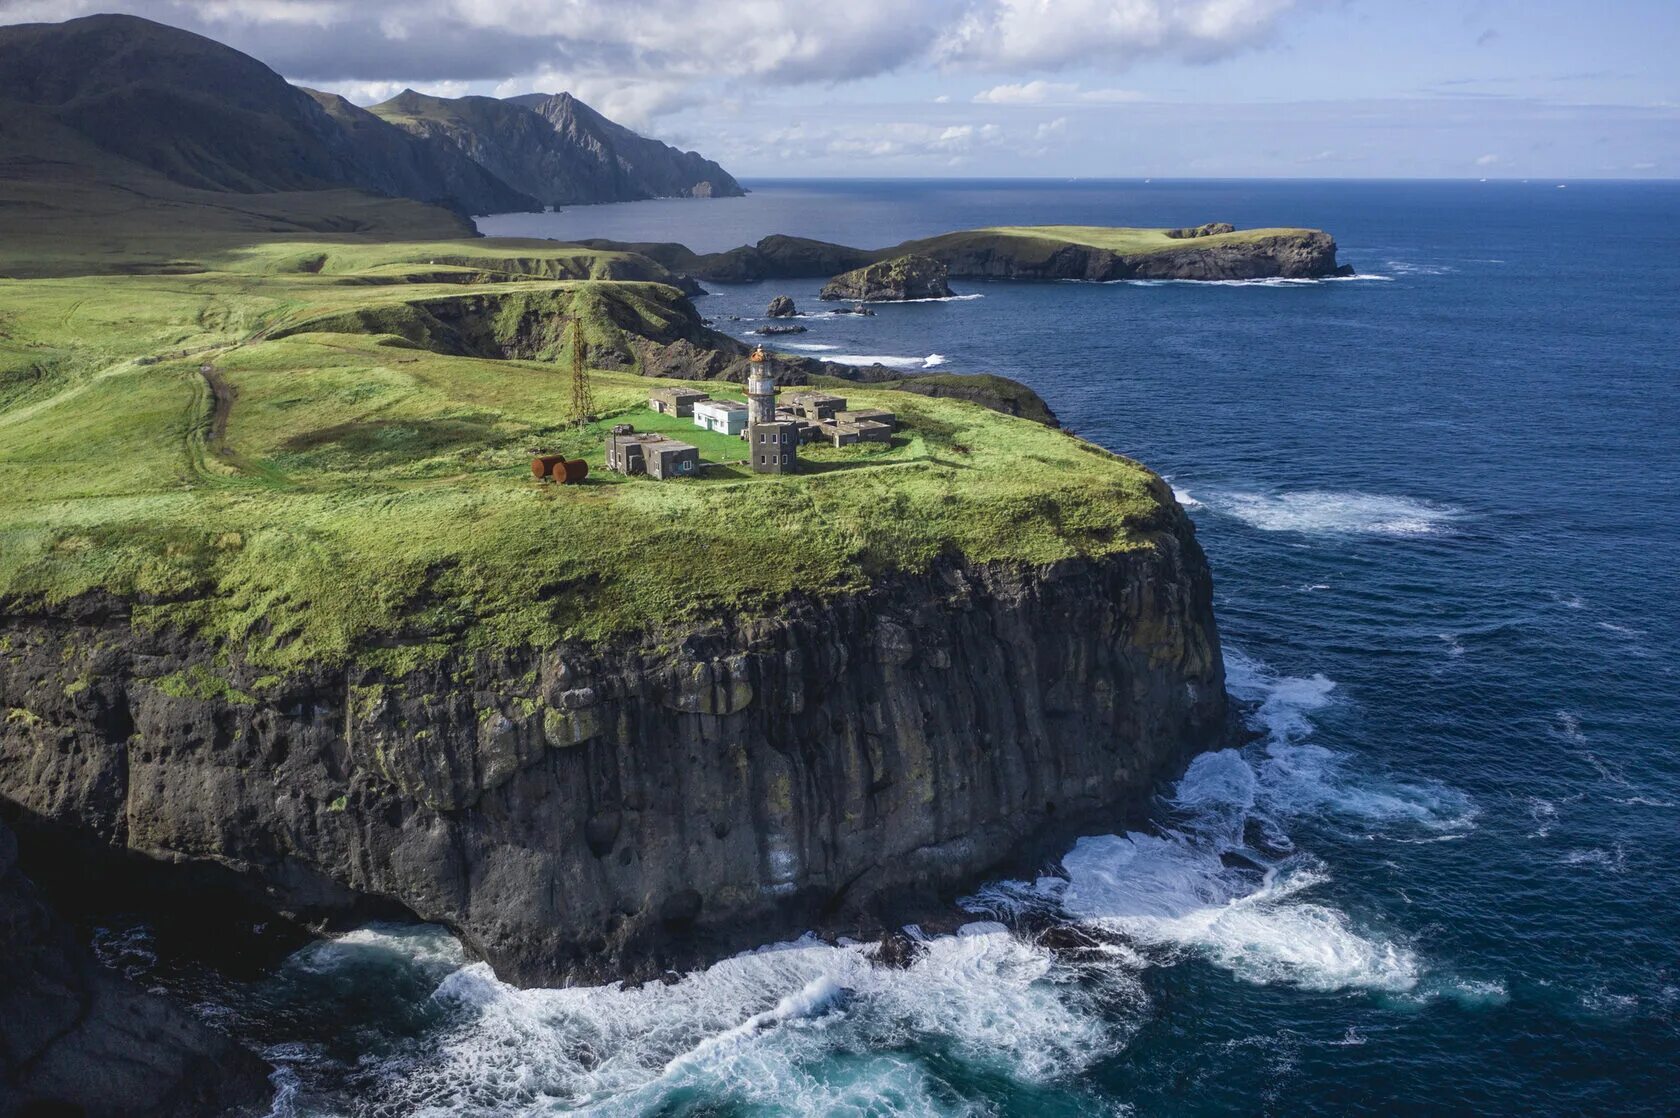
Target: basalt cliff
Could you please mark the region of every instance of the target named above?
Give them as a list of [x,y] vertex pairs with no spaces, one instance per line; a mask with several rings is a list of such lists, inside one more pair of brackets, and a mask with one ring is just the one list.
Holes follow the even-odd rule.
[[46,884],[71,896],[105,874],[213,909],[218,897],[318,929],[392,914],[445,923],[505,978],[523,984],[658,973],[810,929],[870,933],[943,910],[957,891],[1015,859],[1031,861],[1096,812],[1108,823],[1223,732],[1226,696],[1208,569],[1189,521],[1164,490],[1150,547],[1042,566],[939,560],[929,571],[883,575],[867,590],[835,597],[795,596],[768,613],[719,612],[703,621],[601,641],[458,655],[402,674],[338,665],[260,681],[236,649],[212,647],[181,631],[137,629],[124,602],[97,595],[54,606],[12,601],[0,613],[0,800]]

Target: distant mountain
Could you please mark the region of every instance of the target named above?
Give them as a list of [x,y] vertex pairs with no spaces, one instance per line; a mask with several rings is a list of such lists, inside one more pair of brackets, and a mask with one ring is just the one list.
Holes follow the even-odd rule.
[[531,94],[507,99],[543,117],[578,150],[580,158],[596,158],[604,175],[623,182],[643,197],[715,197],[740,196],[745,193],[737,181],[716,163],[692,151],[686,152],[640,135],[612,121],[566,92],[555,94]]
[[135,162],[186,188],[247,194],[348,188],[442,205],[461,214],[529,210],[548,205],[625,200],[670,195],[740,194],[738,183],[714,163],[640,137],[565,95],[542,99],[544,111],[485,97],[449,101],[407,93],[369,112],[337,95],[296,88],[261,62],[208,38],[133,16],[98,15],[59,23],[0,26],[0,119],[28,108],[73,131],[101,151]]
[[643,137],[611,121],[568,94],[531,95],[503,100],[488,97],[438,98],[408,90],[369,110],[388,122],[424,138],[448,141],[513,187],[551,205],[677,197],[739,196],[744,193],[737,181],[714,162]]

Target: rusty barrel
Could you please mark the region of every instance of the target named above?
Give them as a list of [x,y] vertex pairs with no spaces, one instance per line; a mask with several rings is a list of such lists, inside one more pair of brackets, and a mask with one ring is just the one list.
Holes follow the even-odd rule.
[[577,484],[585,480],[589,472],[589,467],[587,461],[580,459],[566,461],[554,468],[554,475],[557,481],[564,479],[563,483]]
[[564,455],[541,455],[531,459],[531,472],[535,478],[542,478],[551,476],[555,470],[555,468],[565,462]]

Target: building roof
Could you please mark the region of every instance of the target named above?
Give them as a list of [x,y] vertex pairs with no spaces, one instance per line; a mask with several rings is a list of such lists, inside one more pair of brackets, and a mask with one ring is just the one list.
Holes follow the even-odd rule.
[[747,404],[738,401],[719,399],[705,399],[695,403],[696,410],[703,408],[714,411],[738,411],[743,412],[747,411]]
[[649,396],[671,400],[686,399],[699,400],[709,400],[709,394],[704,391],[682,387],[655,388]]

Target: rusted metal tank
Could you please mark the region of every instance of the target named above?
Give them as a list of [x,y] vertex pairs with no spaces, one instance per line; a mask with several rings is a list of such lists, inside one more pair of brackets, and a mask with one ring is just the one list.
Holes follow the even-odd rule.
[[531,459],[531,470],[534,477],[539,479],[552,476],[555,467],[565,463],[564,455],[540,455]]
[[553,468],[552,476],[556,482],[563,484],[579,484],[587,478],[589,471],[588,463],[582,459],[564,461]]

